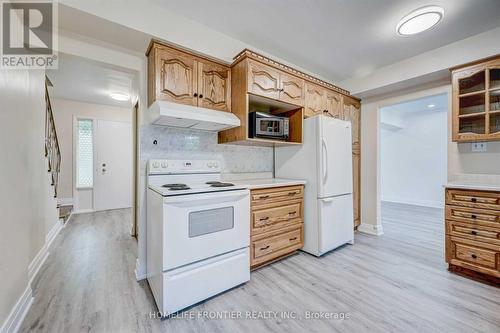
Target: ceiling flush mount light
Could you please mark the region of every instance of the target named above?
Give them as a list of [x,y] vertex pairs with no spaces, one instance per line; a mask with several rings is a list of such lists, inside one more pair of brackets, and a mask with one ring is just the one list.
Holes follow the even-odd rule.
[[110,93],[110,97],[115,100],[122,101],[128,101],[130,98],[131,97],[127,94],[123,93]]
[[427,107],[430,108],[434,108],[435,106],[435,104],[428,104]]
[[398,24],[396,29],[398,34],[404,36],[413,35],[422,32],[431,28],[438,24],[442,19],[444,15],[444,8],[437,6],[426,6],[413,11],[401,19]]

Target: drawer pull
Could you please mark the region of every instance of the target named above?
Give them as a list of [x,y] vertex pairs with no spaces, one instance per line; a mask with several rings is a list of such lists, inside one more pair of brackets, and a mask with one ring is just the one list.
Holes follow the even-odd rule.
[[291,192],[288,193],[289,196],[295,195],[298,193],[295,191]]
[[297,237],[292,237],[294,238],[290,238],[289,241],[293,241],[297,239]]
[[477,217],[475,214],[471,214],[471,218],[474,219],[478,218]]
[[477,235],[477,232],[475,231],[471,231],[472,236],[473,235]]
[[471,198],[471,202],[476,203],[477,202],[477,198]]
[[269,220],[269,217],[267,216],[268,217],[260,218],[260,221],[265,221]]
[[470,256],[474,259],[478,258],[477,257],[477,255],[473,254]]
[[269,248],[270,246],[271,245],[266,245],[268,246],[262,247],[261,246],[260,250],[265,250]]
[[257,199],[265,199],[269,198],[269,195],[263,195],[265,196],[261,196]]
[[294,211],[293,212],[289,212],[288,215],[294,215],[298,212]]

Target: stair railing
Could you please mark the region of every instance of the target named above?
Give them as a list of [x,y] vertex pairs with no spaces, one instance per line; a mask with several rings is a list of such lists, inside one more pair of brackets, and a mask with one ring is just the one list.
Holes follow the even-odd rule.
[[58,183],[61,161],[61,154],[57,136],[53,113],[49,96],[48,92],[47,83],[45,87],[46,114],[45,133],[45,155],[48,160],[48,172],[50,172],[52,185],[54,188],[54,197],[57,197]]

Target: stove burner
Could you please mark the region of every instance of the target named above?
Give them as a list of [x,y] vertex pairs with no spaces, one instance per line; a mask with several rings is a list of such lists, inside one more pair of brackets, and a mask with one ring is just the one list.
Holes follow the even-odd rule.
[[188,190],[191,188],[186,185],[186,184],[182,184],[178,183],[180,184],[165,184],[161,186],[170,190],[174,191],[181,190]]
[[168,187],[168,190],[172,191],[183,190],[188,190],[191,188],[187,186],[180,186],[178,187]]
[[209,181],[204,184],[210,185],[222,183],[219,181]]
[[219,182],[211,184],[211,187],[227,187],[234,186],[234,184],[230,183],[226,183]]

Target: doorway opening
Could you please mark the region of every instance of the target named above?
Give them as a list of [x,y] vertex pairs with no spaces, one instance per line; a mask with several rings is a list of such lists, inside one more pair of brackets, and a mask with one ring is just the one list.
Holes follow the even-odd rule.
[[421,98],[379,108],[380,147],[380,189],[382,222],[385,234],[397,233],[397,235],[414,233],[412,237],[417,236],[419,232],[439,232],[442,228],[442,223],[444,203],[444,190],[443,186],[447,180],[447,129],[448,99],[447,94],[441,94]]
[[59,143],[61,148],[61,163],[58,204],[62,207],[70,207],[74,213],[81,213],[119,209],[129,210],[131,230],[135,224],[134,217],[135,200],[134,189],[136,178],[134,159],[136,154],[137,108],[137,81],[138,74],[132,70],[68,54],[59,53],[59,69],[48,70],[46,74],[52,84],[49,91]]

